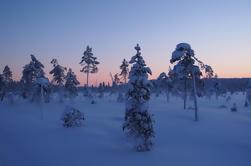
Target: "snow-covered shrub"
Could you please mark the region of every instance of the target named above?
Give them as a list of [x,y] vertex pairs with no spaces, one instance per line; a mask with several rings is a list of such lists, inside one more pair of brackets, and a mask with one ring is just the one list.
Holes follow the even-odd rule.
[[236,103],[233,103],[233,107],[232,105],[231,110],[233,112],[237,112],[237,107]]
[[97,103],[93,98],[91,101],[91,104],[96,104]]
[[227,106],[223,104],[219,105],[220,110],[221,109],[223,109],[227,108]]
[[137,151],[149,151],[153,144],[152,140],[154,136],[153,124],[152,117],[148,112],[148,102],[150,98],[150,89],[152,85],[148,79],[148,74],[151,74],[151,70],[146,65],[140,52],[140,48],[138,44],[135,48],[137,52],[137,54],[131,58],[129,63],[133,65],[129,74],[128,90],[126,96],[126,108],[125,121],[123,125],[123,129],[126,133],[129,136],[136,140],[135,147]]
[[245,100],[244,107],[248,107],[248,102],[246,101]]
[[69,127],[77,127],[82,126],[83,122],[85,119],[84,114],[77,109],[69,106],[67,106],[64,111],[62,116],[61,119],[63,122],[63,126],[68,128]]

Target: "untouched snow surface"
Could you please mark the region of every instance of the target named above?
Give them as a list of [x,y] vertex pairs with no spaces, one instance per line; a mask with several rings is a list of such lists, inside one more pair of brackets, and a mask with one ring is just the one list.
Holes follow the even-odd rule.
[[[132,148],[131,144],[125,137],[121,128],[123,120],[125,105],[116,102],[117,95],[112,97],[106,97],[102,100],[98,99],[96,104],[93,105],[80,97],[71,104],[83,112],[84,112],[86,119],[84,126],[73,128],[64,128],[60,119],[66,105],[70,103],[66,101],[65,104],[55,102],[43,105],[31,104],[26,101],[20,101],[12,105],[0,103],[0,166],[98,166],[102,165],[113,166],[137,166],[141,165],[146,166],[226,166],[251,166],[251,108],[244,108],[244,96],[240,94],[233,97],[230,103],[226,104],[227,108],[219,108],[220,105],[225,104],[225,99],[221,98],[218,100],[199,99],[199,122],[193,122],[194,110],[183,110],[182,100],[173,96],[168,104],[163,96],[158,98],[152,97],[150,104],[150,112],[154,114],[156,138],[154,140],[155,144],[153,150],[149,152],[135,152]],[[238,112],[231,112],[230,108],[235,101],[237,104]],[[187,104],[192,106],[192,102]]]

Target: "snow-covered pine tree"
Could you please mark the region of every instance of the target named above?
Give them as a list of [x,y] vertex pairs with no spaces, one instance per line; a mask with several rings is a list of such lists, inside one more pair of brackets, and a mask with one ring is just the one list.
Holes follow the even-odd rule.
[[7,66],[9,65],[6,65],[1,76],[2,85],[1,90],[1,100],[3,100],[6,95],[9,96],[13,94],[9,91],[11,91],[11,86],[13,82],[12,77],[12,73],[9,67]]
[[1,73],[0,76],[0,99],[2,102],[5,95],[4,91],[5,85],[4,79]]
[[214,77],[214,72],[211,66],[207,65],[204,65],[204,69],[206,77],[206,78],[210,79]]
[[63,87],[65,79],[65,71],[67,70],[66,67],[64,67],[58,64],[58,63],[57,59],[52,59],[51,64],[53,64],[53,69],[48,73],[53,75],[52,83],[60,87]]
[[24,86],[23,97],[28,97],[30,92],[31,92],[33,84],[36,79],[37,76],[39,75],[44,76],[44,74],[45,74],[43,70],[44,66],[41,62],[37,60],[35,56],[31,54],[31,62],[23,67],[22,76],[21,81]]
[[129,73],[129,68],[128,70],[129,64],[124,58],[123,61],[120,67],[121,71],[122,72],[118,75],[122,76],[122,77],[124,81],[125,84],[127,82],[127,78]]
[[98,71],[97,65],[100,63],[97,61],[97,57],[94,57],[92,52],[92,48],[91,48],[88,46],[87,46],[85,51],[84,51],[82,59],[80,63],[83,67],[80,71],[87,74],[87,79],[86,84],[88,88],[89,82],[89,74],[92,73],[97,73]]
[[120,66],[121,71],[119,75],[120,77],[121,75],[123,82],[124,80],[124,85],[121,86],[121,88],[119,88],[119,92],[117,100],[119,102],[124,102],[125,96],[125,92],[124,94],[126,87],[127,79],[129,72],[129,63],[124,59],[123,58],[122,64]]
[[65,88],[67,92],[69,97],[73,97],[77,96],[77,85],[79,85],[80,84],[71,68],[70,68],[67,73],[65,79],[66,80],[65,84]]
[[[188,79],[193,81],[193,95],[194,99],[195,117],[195,121],[199,120],[198,119],[197,96],[196,98],[197,94],[196,81],[197,83],[202,75],[202,74],[201,70],[205,70],[206,73],[212,72],[212,68],[208,65],[206,65],[195,57],[194,51],[189,44],[185,43],[179,43],[176,47],[175,51],[172,53],[172,57],[170,61],[172,64],[176,62],[177,62],[174,67],[172,71],[172,75],[176,78],[179,79],[184,80],[185,87],[184,96],[184,108],[186,108],[187,88],[186,88]],[[195,65],[195,62],[198,62],[199,65]],[[211,75],[211,73],[210,74],[207,75]]]
[[23,71],[22,79],[21,80],[26,84],[31,84],[33,83],[35,79],[38,74],[38,73],[42,75],[44,75],[44,70],[43,72],[44,65],[40,62],[37,60],[35,56],[31,54],[30,57],[31,55],[31,62],[23,67],[24,68]]
[[137,52],[136,55],[132,57],[129,63],[133,65],[129,74],[129,85],[127,95],[126,108],[125,121],[123,125],[123,129],[127,135],[133,137],[136,141],[135,147],[137,151],[149,151],[152,147],[153,143],[152,140],[154,136],[153,122],[152,115],[148,111],[148,102],[150,98],[150,89],[152,85],[148,79],[148,74],[152,74],[152,73],[149,67],[147,67],[140,52],[140,48],[138,43],[135,48]]
[[2,73],[3,78],[6,83],[11,83],[13,81],[12,78],[12,72],[8,66],[9,65],[6,65],[3,71],[3,75]]
[[53,69],[48,73],[53,75],[52,83],[57,86],[58,90],[59,98],[59,102],[63,102],[63,98],[64,94],[63,93],[63,89],[65,78],[65,71],[67,70],[66,67],[64,67],[58,64],[58,63],[57,59],[52,59],[51,64],[53,64]]

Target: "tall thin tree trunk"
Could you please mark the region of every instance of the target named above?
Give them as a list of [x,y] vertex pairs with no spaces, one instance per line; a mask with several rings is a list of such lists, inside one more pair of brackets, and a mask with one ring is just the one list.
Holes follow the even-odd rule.
[[89,85],[89,68],[90,68],[88,63],[88,67],[86,68],[88,68],[87,77],[87,88]]
[[43,110],[44,94],[43,87],[41,84],[40,87],[41,85],[40,90],[41,90],[40,93],[41,93],[40,96],[41,97],[40,102],[41,106],[40,104],[41,119],[42,121],[44,119]]
[[186,108],[187,94],[187,78],[185,78],[184,83],[184,111]]
[[193,94],[194,98],[194,102],[195,116],[195,121],[198,121],[198,112],[197,99],[197,95],[196,97],[197,93],[196,84],[194,72],[193,71],[193,76],[192,74],[193,80],[193,92],[194,90]]

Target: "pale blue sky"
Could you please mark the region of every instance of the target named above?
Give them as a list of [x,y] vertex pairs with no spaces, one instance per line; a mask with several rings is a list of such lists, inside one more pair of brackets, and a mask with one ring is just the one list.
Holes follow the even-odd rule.
[[251,1],[247,0],[165,0],[91,0],[87,1],[71,0],[0,0],[0,70],[3,70],[4,65],[8,64],[13,70],[15,78],[19,79],[23,66],[28,63],[30,59],[29,55],[34,54],[45,65],[47,74],[51,67],[49,63],[52,58],[57,58],[62,65],[73,68],[73,69],[83,85],[85,76],[79,72],[81,67],[78,63],[80,62],[82,54],[87,44],[93,47],[93,51],[100,62],[99,73],[91,76],[92,83],[110,79],[109,72],[115,73],[119,71],[119,66],[124,57],[129,60],[131,56],[135,54],[133,47],[138,43],[142,46],[142,53],[148,66],[153,70],[153,79],[161,72],[168,70],[170,56],[176,45],[180,42],[187,42],[191,44],[198,58],[212,66],[220,77],[251,77],[251,66],[250,62],[251,58],[250,48],[251,40]]

